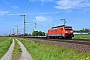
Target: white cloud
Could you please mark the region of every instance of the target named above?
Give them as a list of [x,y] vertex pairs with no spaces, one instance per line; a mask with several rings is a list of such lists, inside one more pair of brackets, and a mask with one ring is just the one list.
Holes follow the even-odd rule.
[[5,1],[2,0],[3,3],[4,1],[4,3],[9,5],[9,3]]
[[17,9],[19,7],[17,6],[11,6],[13,9]]
[[35,17],[36,21],[43,22],[51,19],[49,17],[37,16]]
[[5,15],[9,13],[8,11],[4,11],[0,10],[0,14],[1,16]]
[[39,0],[42,2],[52,2],[54,0]]
[[74,6],[77,7],[85,7],[90,6],[90,2],[89,4],[88,0],[84,1],[86,0],[59,0],[59,2],[58,0],[56,4],[58,5],[53,7],[56,7],[54,8],[61,9],[68,9]]
[[6,20],[4,19],[0,19],[1,20]]
[[[36,1],[47,2],[51,2],[55,0],[32,0],[32,1]],[[31,1],[31,0],[30,0],[30,1]]]
[[18,14],[6,14],[8,15],[12,15],[10,16],[16,15],[20,15],[20,13],[16,13]]
[[90,11],[90,8],[89,10],[85,10],[79,13],[84,13]]
[[[44,5],[45,2],[53,2],[54,0],[32,0],[32,1],[37,2],[37,1],[40,1],[41,2],[41,5]],[[30,0],[31,1],[31,0]]]
[[39,13],[42,14],[52,14],[61,13],[59,12],[47,12],[43,13]]

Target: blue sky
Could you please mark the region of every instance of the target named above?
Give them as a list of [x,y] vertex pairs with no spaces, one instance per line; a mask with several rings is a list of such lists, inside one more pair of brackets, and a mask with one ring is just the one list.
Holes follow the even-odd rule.
[[[17,24],[19,29],[19,33],[21,33],[22,35],[24,27],[23,23],[24,25],[23,20],[24,20],[22,16],[21,18],[20,15],[25,14],[26,16],[26,33],[32,33],[33,29],[36,30],[40,31],[47,32],[47,30],[51,28],[54,24],[54,26],[62,25],[63,23],[64,22],[60,20],[62,19],[66,19],[66,25],[72,26],[74,30],[76,30],[84,28],[90,28],[90,23],[89,25],[90,21],[90,0],[0,0],[0,35],[10,34],[10,30],[12,34],[13,33],[13,29],[12,31],[13,28],[16,34],[16,26]],[[36,23],[37,28],[34,27],[34,23]],[[32,23],[29,23],[30,22]]]

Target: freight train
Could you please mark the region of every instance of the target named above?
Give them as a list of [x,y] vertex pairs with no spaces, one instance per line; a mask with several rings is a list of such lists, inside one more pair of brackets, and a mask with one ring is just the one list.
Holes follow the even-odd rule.
[[74,37],[72,26],[68,26],[62,25],[60,26],[52,27],[52,29],[49,29],[47,34],[47,38],[51,38],[49,39],[54,38],[59,38],[57,39],[62,38],[66,38],[66,39],[70,38],[70,40],[73,36]]
[[70,38],[74,37],[72,26],[60,25],[62,26],[51,27],[53,28],[49,29],[46,35],[47,36],[23,36],[26,38],[43,38],[54,39],[58,39],[62,38],[67,39],[72,39]]

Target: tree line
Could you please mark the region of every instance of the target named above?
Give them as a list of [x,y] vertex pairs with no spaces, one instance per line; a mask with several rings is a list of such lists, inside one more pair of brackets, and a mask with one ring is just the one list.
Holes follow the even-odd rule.
[[90,29],[86,28],[84,28],[80,30],[74,30],[74,32],[88,32],[86,33],[90,32]]
[[24,34],[27,36],[45,36],[45,32],[39,31],[33,31],[32,34]]

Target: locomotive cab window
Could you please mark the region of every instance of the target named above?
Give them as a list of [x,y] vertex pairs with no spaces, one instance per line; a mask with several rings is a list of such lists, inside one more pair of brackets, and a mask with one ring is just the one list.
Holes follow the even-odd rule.
[[72,30],[72,28],[70,27],[65,27],[65,30]]
[[60,29],[63,30],[63,28]]

